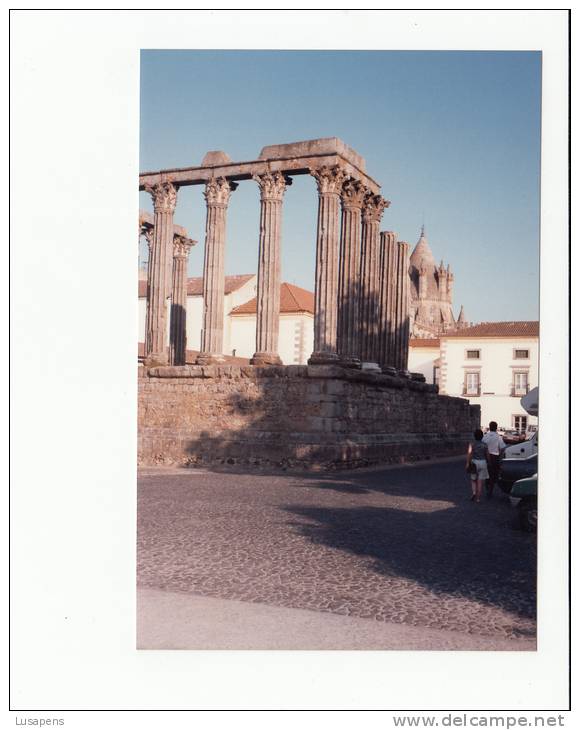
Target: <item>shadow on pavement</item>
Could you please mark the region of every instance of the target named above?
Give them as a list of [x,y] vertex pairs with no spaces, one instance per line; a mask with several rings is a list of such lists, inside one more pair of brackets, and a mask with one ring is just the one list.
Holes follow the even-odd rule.
[[426,505],[428,512],[402,508],[376,507],[328,508],[296,505],[284,507],[286,512],[307,519],[289,523],[291,527],[310,541],[370,559],[373,570],[386,576],[399,576],[417,582],[437,594],[450,594],[492,605],[527,618],[535,618],[536,560],[533,537],[523,534],[514,541],[514,532],[506,527],[504,537],[497,528],[497,520],[488,520],[483,512],[487,505],[472,505],[471,516],[455,506],[443,503]]

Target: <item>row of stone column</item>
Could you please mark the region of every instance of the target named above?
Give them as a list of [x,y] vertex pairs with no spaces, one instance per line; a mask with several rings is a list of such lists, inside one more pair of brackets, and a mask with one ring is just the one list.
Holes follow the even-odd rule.
[[338,167],[312,171],[318,185],[319,199],[316,265],[314,351],[309,363],[338,363],[348,367],[391,368],[401,371],[407,370],[409,329],[408,312],[409,281],[408,272],[408,244],[396,240],[395,233],[379,233],[381,217],[389,202],[365,188],[362,182],[349,177]]
[[174,233],[173,217],[177,200],[177,189],[171,182],[165,182],[152,187],[145,188],[152,194],[155,214],[153,228],[145,232],[149,250],[147,280],[147,302],[145,344],[145,360],[151,365],[167,363],[166,337],[167,331],[167,300],[171,297],[169,363],[176,365],[185,364],[186,347],[187,263],[191,246],[196,242]]
[[410,328],[409,315],[409,244],[398,240],[394,232],[381,232],[380,239],[379,279],[381,283],[379,299],[379,320],[381,328],[379,336],[379,361],[383,368],[393,368],[399,371],[407,370]]
[[[408,244],[395,242],[394,233],[379,234],[380,220],[389,202],[371,192],[360,182],[349,177],[345,170],[338,166],[310,170],[317,183],[319,199],[316,251],[314,345],[309,364],[339,363],[349,366],[406,368],[408,341]],[[153,198],[155,217],[149,255],[146,360],[150,365],[166,362],[166,297],[172,296],[170,362],[177,365],[185,362],[185,322],[187,253],[173,254],[173,220],[178,188],[169,181],[146,187]],[[280,254],[283,195],[291,180],[280,171],[253,176],[260,188],[261,202],[257,300],[256,350],[251,362],[257,365],[280,363],[278,348],[280,298]],[[207,205],[203,283],[203,328],[198,365],[223,361],[224,273],[226,214],[231,192],[238,186],[222,177],[207,182],[204,193]],[[174,283],[170,292],[171,270]]]

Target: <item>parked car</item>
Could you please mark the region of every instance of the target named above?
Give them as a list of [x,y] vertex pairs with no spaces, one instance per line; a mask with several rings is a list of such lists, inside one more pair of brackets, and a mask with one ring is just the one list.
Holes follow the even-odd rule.
[[532,476],[516,481],[511,488],[510,499],[512,505],[517,507],[520,527],[527,532],[536,532],[538,516],[537,511],[537,473]]
[[530,477],[537,473],[538,456],[537,453],[526,458],[505,458],[500,462],[499,485],[502,490],[507,494],[509,494],[513,484],[518,480]]
[[535,454],[537,454],[538,448],[538,433],[537,431],[531,435],[531,437],[524,441],[510,446],[505,450],[505,458],[526,458]]
[[525,434],[517,430],[507,430],[503,435],[503,439],[506,445],[517,444],[525,440]]
[[538,425],[528,425],[526,431],[526,439],[530,439],[538,430]]

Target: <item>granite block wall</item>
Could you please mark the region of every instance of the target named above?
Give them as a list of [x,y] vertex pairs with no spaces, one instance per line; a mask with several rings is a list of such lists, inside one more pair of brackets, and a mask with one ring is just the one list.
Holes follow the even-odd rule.
[[357,467],[463,453],[471,433],[480,424],[479,406],[472,406],[464,399],[438,395],[434,386],[406,378],[329,366],[302,366],[248,367],[211,365],[171,367],[139,368],[139,464],[145,466],[157,465],[266,467],[319,470]]

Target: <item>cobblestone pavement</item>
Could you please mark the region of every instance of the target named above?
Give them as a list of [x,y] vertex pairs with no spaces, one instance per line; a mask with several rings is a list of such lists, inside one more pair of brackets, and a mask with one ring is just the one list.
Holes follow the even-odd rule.
[[194,470],[144,471],[139,478],[138,535],[138,583],[144,587],[278,606],[308,609],[396,623],[513,639],[535,636],[536,537],[518,530],[510,503],[499,495],[478,505],[468,501],[469,490],[462,459],[346,474],[311,475],[218,473]]

